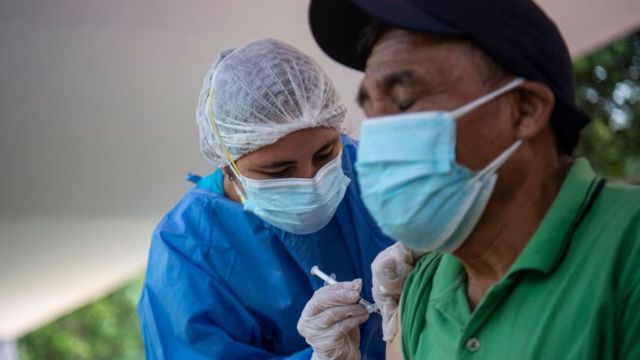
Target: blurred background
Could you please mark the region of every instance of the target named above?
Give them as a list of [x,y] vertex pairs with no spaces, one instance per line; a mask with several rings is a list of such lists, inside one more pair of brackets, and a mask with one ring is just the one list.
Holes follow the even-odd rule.
[[[307,1],[297,0],[189,0],[185,1],[97,0],[4,0],[0,2],[0,360],[29,359],[142,359],[143,355],[135,308],[140,290],[151,232],[158,221],[190,186],[183,178],[188,171],[205,174],[212,170],[200,156],[194,112],[201,81],[211,61],[220,50],[265,37],[280,38],[316,58],[333,79],[349,109],[352,135],[356,136],[363,116],[353,100],[361,75],[329,60],[313,42],[307,24]],[[589,158],[598,171],[610,177],[640,183],[640,0],[541,0],[537,1],[559,25],[574,58],[579,105],[595,118],[584,134],[578,153]]]

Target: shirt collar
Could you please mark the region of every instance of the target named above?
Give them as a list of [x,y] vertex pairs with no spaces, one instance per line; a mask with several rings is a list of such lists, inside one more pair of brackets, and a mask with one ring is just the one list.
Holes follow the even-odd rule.
[[588,197],[596,176],[587,160],[583,158],[575,160],[564,181],[559,192],[537,230],[531,239],[510,269],[508,275],[524,270],[535,270],[546,274],[550,273],[563,258],[564,250],[571,239],[567,237],[573,223],[578,217],[586,198]]

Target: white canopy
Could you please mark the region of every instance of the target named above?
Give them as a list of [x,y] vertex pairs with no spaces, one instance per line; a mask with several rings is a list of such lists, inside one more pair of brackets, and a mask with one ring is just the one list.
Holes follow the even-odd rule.
[[[170,1],[114,0],[110,1],[84,0],[34,1],[4,0],[0,5],[0,340],[16,338],[101,295],[143,269],[151,231],[163,213],[169,209],[189,186],[182,178],[186,171],[211,172],[199,154],[194,110],[203,75],[217,51],[267,36],[282,39],[315,57],[331,75],[349,107],[354,131],[363,116],[352,101],[361,75],[329,60],[312,41],[307,22],[307,2],[298,0]],[[560,25],[574,55],[582,54],[640,26],[640,0],[542,0],[542,5]]]

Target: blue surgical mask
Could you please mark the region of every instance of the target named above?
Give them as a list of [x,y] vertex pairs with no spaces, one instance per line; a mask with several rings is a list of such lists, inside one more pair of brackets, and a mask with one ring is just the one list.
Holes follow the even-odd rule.
[[469,235],[484,212],[497,180],[496,171],[515,151],[522,142],[517,141],[481,171],[473,171],[457,163],[455,157],[456,133],[456,119],[520,85],[523,79],[516,79],[503,87],[454,111],[431,111],[393,115],[365,121],[362,128],[356,167],[363,200],[371,214],[386,235],[419,252],[430,251],[454,252]]
[[250,211],[265,221],[285,231],[296,234],[308,234],[316,232],[326,226],[334,215],[346,192],[350,179],[344,175],[341,164],[341,151],[337,156],[321,168],[312,179],[294,178],[259,180],[252,179],[236,174],[242,185],[242,189],[235,187],[242,196],[245,210]]

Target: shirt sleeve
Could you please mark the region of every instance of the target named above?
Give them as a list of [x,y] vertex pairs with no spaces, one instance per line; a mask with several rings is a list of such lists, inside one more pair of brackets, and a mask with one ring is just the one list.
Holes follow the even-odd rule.
[[421,358],[417,353],[420,338],[419,334],[423,331],[427,319],[423,316],[417,316],[417,314],[425,314],[432,286],[432,279],[439,264],[442,256],[441,253],[431,252],[424,255],[416,264],[413,270],[409,275],[405,283],[399,306],[400,310],[398,318],[399,322],[399,329],[400,345],[402,353],[404,359],[408,359]]
[[[154,232],[145,283],[138,308],[147,359],[263,359],[284,358],[269,352],[259,345],[263,336],[260,324],[243,305],[235,295],[203,261],[202,250],[192,243],[183,229],[166,221]],[[307,348],[285,359],[310,359],[311,349]]]

